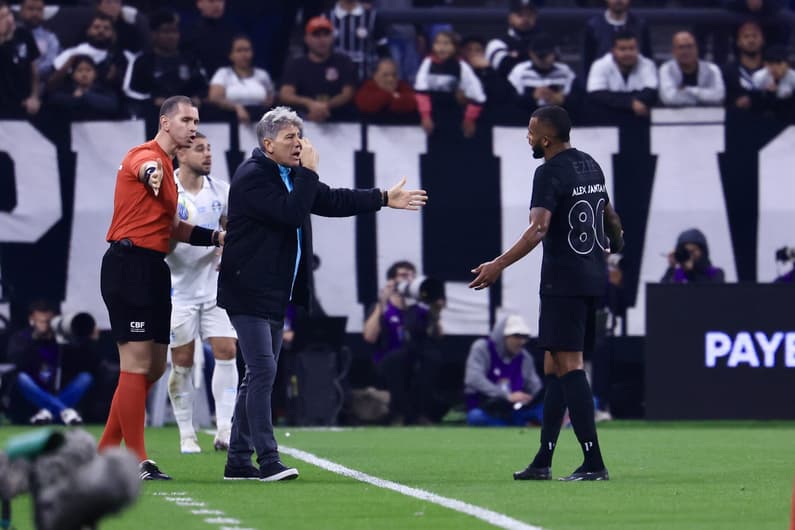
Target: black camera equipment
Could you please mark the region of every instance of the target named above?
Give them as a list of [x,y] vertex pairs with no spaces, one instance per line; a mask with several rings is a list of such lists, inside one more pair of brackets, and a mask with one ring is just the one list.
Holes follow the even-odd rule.
[[674,254],[674,258],[677,263],[682,264],[688,261],[691,257],[690,251],[686,247],[682,246],[675,250]]
[[397,283],[396,291],[403,296],[414,301],[430,304],[436,301],[445,299],[445,287],[443,282],[437,279],[424,276],[418,276],[412,282],[405,281]]
[[781,247],[775,251],[775,260],[781,262],[785,263],[789,261],[795,260],[795,248],[791,247]]
[[82,343],[86,341],[90,338],[94,331],[96,323],[92,315],[84,312],[54,316],[51,322],[51,326],[55,334],[58,344],[69,344]]

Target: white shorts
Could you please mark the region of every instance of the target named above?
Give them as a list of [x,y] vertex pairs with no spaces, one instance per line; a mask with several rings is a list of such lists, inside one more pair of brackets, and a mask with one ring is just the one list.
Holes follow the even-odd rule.
[[171,328],[170,341],[172,348],[192,343],[199,334],[202,340],[214,337],[237,338],[236,333],[225,310],[217,306],[215,300],[204,303],[189,305],[174,303],[171,315]]

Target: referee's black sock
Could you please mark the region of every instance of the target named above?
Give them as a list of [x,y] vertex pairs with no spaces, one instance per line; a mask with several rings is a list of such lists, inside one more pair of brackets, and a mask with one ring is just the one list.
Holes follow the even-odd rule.
[[556,375],[548,373],[545,377],[545,384],[543,408],[543,417],[541,433],[541,445],[531,465],[537,468],[551,467],[553,454],[561,428],[566,405],[560,381]]
[[566,402],[568,406],[573,429],[584,453],[584,471],[599,471],[605,467],[602,458],[597,437],[594,415],[594,404],[592,392],[584,370],[574,370],[564,375],[560,380]]

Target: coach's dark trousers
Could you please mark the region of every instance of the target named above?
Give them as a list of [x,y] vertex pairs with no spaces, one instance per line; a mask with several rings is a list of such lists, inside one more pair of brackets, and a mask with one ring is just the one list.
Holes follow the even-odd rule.
[[283,320],[274,320],[246,315],[229,315],[237,334],[240,348],[246,367],[246,372],[238,391],[233,418],[227,464],[234,466],[247,466],[251,464],[252,453],[256,450],[257,462],[261,467],[279,460],[277,444],[273,432],[271,409],[271,395],[276,374],[278,357],[282,343]]

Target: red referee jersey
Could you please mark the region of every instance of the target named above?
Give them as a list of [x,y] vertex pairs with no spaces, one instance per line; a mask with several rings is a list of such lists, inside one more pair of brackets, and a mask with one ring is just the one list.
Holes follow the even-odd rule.
[[[130,150],[123,160],[118,170],[114,197],[114,211],[112,221],[106,237],[107,241],[115,241],[127,238],[131,240],[134,245],[165,253],[169,252],[169,241],[174,217],[176,213],[178,194],[173,172],[172,160],[156,141],[152,140]],[[159,195],[155,196],[153,189],[137,179],[140,168],[145,162],[161,160],[163,171],[163,177]]]

